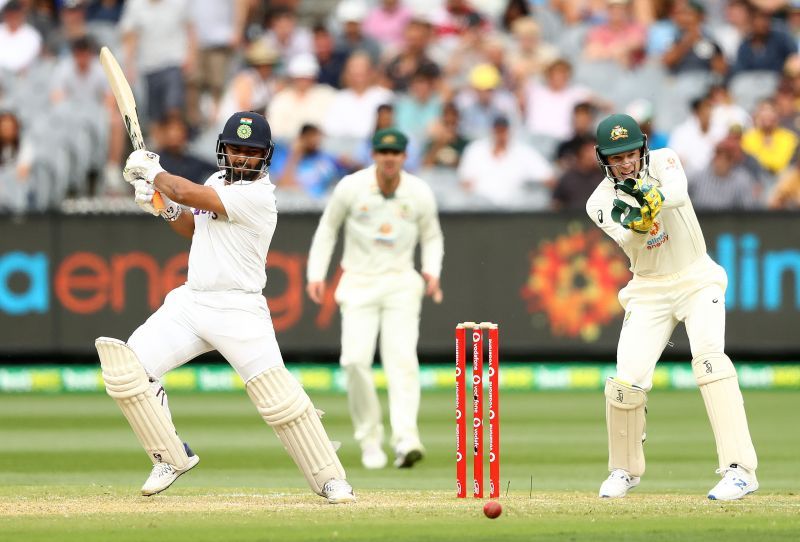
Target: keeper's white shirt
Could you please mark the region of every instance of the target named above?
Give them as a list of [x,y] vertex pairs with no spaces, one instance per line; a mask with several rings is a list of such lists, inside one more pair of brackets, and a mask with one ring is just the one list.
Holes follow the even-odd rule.
[[273,185],[266,175],[249,184],[225,184],[224,173],[220,172],[210,176],[204,185],[213,187],[217,192],[225,208],[227,216],[219,216],[209,211],[193,209],[195,227],[189,254],[188,277],[187,284],[192,290],[217,292],[236,291],[260,293],[266,285],[266,260],[268,251],[277,223],[277,211]]
[[664,196],[662,209],[649,233],[640,234],[624,228],[612,220],[611,213],[615,197],[632,204],[635,200],[623,192],[616,189],[614,181],[608,177],[604,178],[587,201],[586,210],[591,219],[623,249],[631,261],[630,269],[634,274],[648,277],[668,275],[679,272],[706,254],[706,244],[687,191],[687,178],[677,154],[669,148],[650,151],[650,163],[646,182],[658,188]]
[[414,248],[420,241],[422,272],[439,278],[443,256],[443,238],[439,223],[435,198],[432,191],[425,181],[404,171],[395,193],[390,197],[384,197],[378,186],[374,165],[344,177],[335,188],[323,214],[313,239],[308,262],[307,275],[308,281],[320,281],[325,279],[339,229],[344,222],[344,250],[341,265],[345,272],[372,275],[409,271],[414,269]]

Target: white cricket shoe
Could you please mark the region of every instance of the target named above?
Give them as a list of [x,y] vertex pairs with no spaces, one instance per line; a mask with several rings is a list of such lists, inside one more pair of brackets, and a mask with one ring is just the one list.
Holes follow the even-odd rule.
[[754,492],[760,487],[754,473],[750,473],[745,469],[734,464],[725,469],[718,469],[716,472],[723,475],[722,479],[708,494],[708,498],[712,500],[736,500],[740,499],[746,495]]
[[362,454],[361,458],[362,464],[366,469],[381,469],[387,466],[388,460],[387,455],[379,444],[367,444],[362,449]]
[[398,468],[411,468],[424,457],[424,450],[421,444],[417,441],[414,442],[409,441],[405,442],[400,442],[395,449],[396,458],[393,464]]
[[324,483],[321,494],[332,504],[337,504],[355,502],[356,500],[352,486],[345,479],[332,479]]
[[601,485],[599,492],[599,496],[605,498],[618,498],[626,496],[627,492],[631,489],[639,485],[640,481],[640,477],[633,477],[626,471],[622,469],[615,469],[610,474],[606,480]]
[[189,457],[189,463],[185,469],[177,469],[172,465],[168,463],[162,462],[155,463],[151,473],[141,489],[141,494],[145,496],[152,496],[165,490],[183,474],[193,468],[199,461],[199,456],[193,455]]

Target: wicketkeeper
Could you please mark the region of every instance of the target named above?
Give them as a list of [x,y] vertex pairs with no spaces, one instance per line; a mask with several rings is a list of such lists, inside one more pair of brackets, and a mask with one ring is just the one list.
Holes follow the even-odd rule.
[[726,271],[708,256],[704,239],[687,192],[687,178],[675,152],[667,148],[649,152],[646,137],[636,122],[628,115],[614,114],[602,121],[597,130],[597,157],[605,177],[588,200],[586,208],[591,219],[623,249],[630,259],[633,278],[618,294],[625,313],[617,351],[617,376],[608,380],[605,387],[610,476],[600,486],[600,497],[621,497],[638,484],[645,470],[644,453],[646,402],[656,364],[678,322],[684,321],[691,346],[692,367],[705,404],[716,442],[719,463],[717,472],[723,479],[708,492],[708,499],[737,500],[759,488],[756,477],[757,459],[750,435],[736,371],[724,348]]
[[[159,380],[165,373],[206,352],[217,349],[244,380],[247,392],[266,423],[272,427],[314,491],[334,504],[356,500],[332,444],[308,395],[284,366],[263,291],[266,282],[265,261],[277,221],[276,201],[268,170],[273,150],[270,127],[265,118],[253,112],[240,112],[230,116],[217,142],[217,159],[220,170],[200,185],[170,174],[160,166],[158,155],[140,149],[129,156],[122,176],[135,187],[137,204],[145,211],[164,218],[176,232],[191,239],[187,282],[168,294],[163,305],[124,342],[104,337],[95,340],[107,392],[118,404],[154,465],[141,491],[143,495],[153,495],[166,489],[182,474],[197,465],[199,458],[179,437],[171,419],[166,394]],[[165,209],[155,209],[153,199],[156,190],[164,197]]]

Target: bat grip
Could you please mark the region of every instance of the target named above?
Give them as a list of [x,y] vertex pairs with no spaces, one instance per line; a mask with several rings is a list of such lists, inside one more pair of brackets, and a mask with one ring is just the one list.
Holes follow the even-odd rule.
[[153,196],[152,200],[152,204],[156,211],[163,211],[165,208],[165,204],[162,196],[160,192],[156,191]]

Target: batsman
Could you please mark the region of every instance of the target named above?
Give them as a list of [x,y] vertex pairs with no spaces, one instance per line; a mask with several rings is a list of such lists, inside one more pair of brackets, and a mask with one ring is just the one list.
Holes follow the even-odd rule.
[[588,200],[586,210],[592,220],[622,248],[629,258],[633,278],[619,293],[619,300],[625,311],[617,352],[616,376],[608,379],[605,388],[610,476],[600,486],[600,497],[622,497],[639,484],[645,469],[643,446],[645,438],[647,396],[652,387],[654,369],[678,322],[684,322],[690,343],[693,372],[702,395],[716,442],[720,480],[707,494],[711,500],[736,500],[757,490],[757,457],[750,437],[743,400],[734,366],[724,350],[726,271],[707,255],[704,238],[687,192],[687,178],[675,151],[665,148],[649,152],[646,136],[630,115],[614,114],[603,120],[597,128],[596,156],[605,176]]
[[[308,395],[283,363],[267,303],[262,293],[266,280],[265,262],[278,219],[274,189],[268,170],[274,147],[268,121],[258,113],[240,112],[230,116],[218,138],[216,150],[219,169],[201,185],[164,171],[159,162],[159,156],[143,149],[134,151],[128,159],[122,176],[134,186],[136,203],[146,212],[163,218],[176,233],[192,240],[188,260],[188,278],[185,284],[171,291],[160,308],[125,341],[104,337],[95,340],[107,392],[117,403],[154,465],[140,492],[147,497],[165,491],[177,478],[196,466],[200,458],[177,435],[161,380],[165,373],[206,352],[216,350],[235,368],[259,414],[277,435],[314,492],[334,503],[352,502],[356,499],[334,448]],[[156,208],[152,199],[157,190],[162,196],[164,209]]]

